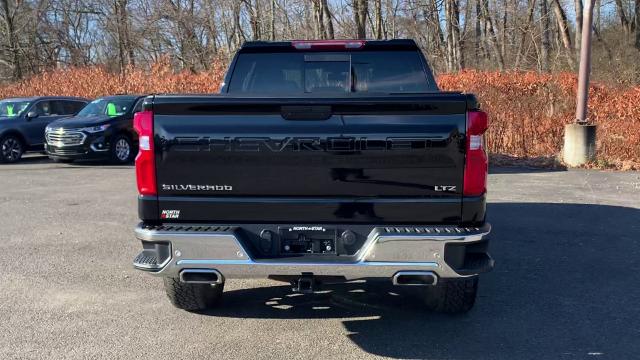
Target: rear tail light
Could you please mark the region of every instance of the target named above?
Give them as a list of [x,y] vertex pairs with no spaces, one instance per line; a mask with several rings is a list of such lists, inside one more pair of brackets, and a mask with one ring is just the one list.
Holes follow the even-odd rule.
[[488,118],[486,113],[482,111],[472,111],[468,113],[466,135],[466,159],[464,173],[464,179],[463,194],[469,196],[478,196],[486,193],[488,166],[488,159],[484,144],[484,134],[488,127]]
[[332,50],[355,49],[359,49],[365,46],[366,41],[362,40],[311,40],[309,41],[292,41],[292,46],[299,50],[311,50],[315,49],[322,50]]
[[139,137],[139,151],[136,157],[135,161],[137,185],[139,194],[144,196],[157,195],[154,152],[153,131],[153,113],[147,110],[134,114],[134,128]]

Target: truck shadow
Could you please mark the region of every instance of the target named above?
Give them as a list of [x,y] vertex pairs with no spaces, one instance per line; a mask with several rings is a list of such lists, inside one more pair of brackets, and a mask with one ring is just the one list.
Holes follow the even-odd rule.
[[534,167],[528,166],[514,165],[512,166],[490,166],[489,170],[489,174],[514,174],[533,173],[537,173],[560,172],[567,171],[566,168],[554,168]]
[[550,172],[567,171],[566,166],[558,161],[555,157],[518,157],[501,154],[489,154],[490,173],[515,173]]
[[341,319],[351,341],[370,354],[395,358],[455,358],[496,359],[585,357],[603,354],[608,358],[635,358],[640,350],[637,321],[640,317],[640,307],[636,305],[640,295],[637,277],[640,265],[640,209],[584,204],[518,203],[491,203],[489,209],[493,230],[491,251],[496,260],[496,270],[481,277],[479,295],[475,308],[466,315],[450,316],[426,312],[415,294],[387,286],[351,283],[331,286],[323,293],[308,295],[291,294],[289,286],[226,291],[223,306],[208,315],[247,318],[310,319]]

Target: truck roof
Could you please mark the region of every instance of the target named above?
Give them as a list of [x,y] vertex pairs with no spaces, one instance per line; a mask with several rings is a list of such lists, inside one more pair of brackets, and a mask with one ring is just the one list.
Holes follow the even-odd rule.
[[279,52],[310,51],[341,51],[374,50],[399,51],[405,50],[417,50],[418,47],[414,40],[410,39],[375,40],[342,39],[344,40],[310,40],[270,41],[253,41],[245,42],[239,50],[240,53]]

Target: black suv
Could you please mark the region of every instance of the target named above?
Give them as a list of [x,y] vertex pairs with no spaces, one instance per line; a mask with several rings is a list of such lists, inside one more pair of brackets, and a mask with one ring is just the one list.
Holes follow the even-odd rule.
[[143,95],[116,95],[96,99],[90,103],[75,116],[51,123],[47,127],[45,133],[46,140],[45,149],[50,158],[58,162],[71,162],[75,160],[109,160],[115,163],[122,164],[130,162],[137,152],[137,137],[133,129],[133,114],[140,110],[142,105]]
[[83,98],[67,97],[29,97],[27,98],[8,98],[0,101],[0,162],[11,163],[20,160],[24,152],[41,150],[44,142],[44,129],[50,123],[61,118],[74,115],[87,104],[89,100]]

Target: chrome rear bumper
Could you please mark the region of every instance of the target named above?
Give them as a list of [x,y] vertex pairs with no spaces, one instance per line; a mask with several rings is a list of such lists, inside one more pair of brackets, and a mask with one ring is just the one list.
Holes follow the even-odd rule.
[[[138,226],[135,231],[136,237],[144,243],[146,249],[134,261],[134,267],[151,273],[158,276],[178,276],[183,269],[214,269],[222,275],[223,280],[237,278],[266,278],[272,276],[298,276],[303,275],[343,277],[347,280],[366,278],[391,278],[400,271],[429,271],[434,273],[440,278],[457,278],[471,276],[491,270],[493,261],[487,252],[474,253],[474,268],[454,269],[445,260],[445,250],[448,244],[469,245],[486,241],[491,228],[489,223],[480,228],[423,227],[413,228],[377,227],[372,230],[363,246],[350,261],[305,261],[305,257],[262,260],[253,258],[239,239],[235,227],[229,227],[214,231],[190,230],[184,225],[185,230],[160,230]],[[158,258],[153,263],[153,244],[162,244],[169,247],[164,258]]]

